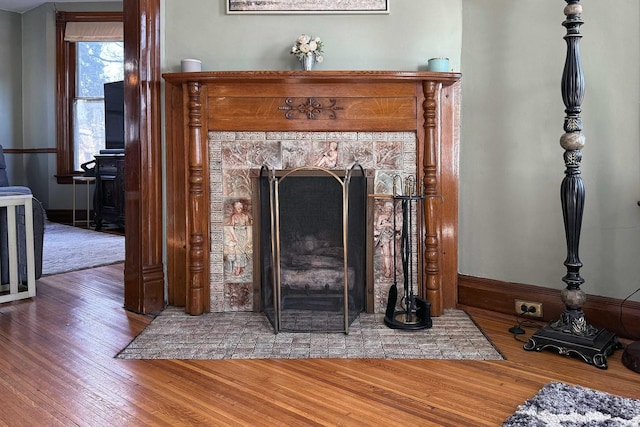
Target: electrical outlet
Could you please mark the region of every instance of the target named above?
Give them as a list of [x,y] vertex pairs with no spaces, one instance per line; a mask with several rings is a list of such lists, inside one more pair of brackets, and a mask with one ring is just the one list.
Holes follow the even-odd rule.
[[542,303],[538,302],[534,302],[519,300],[515,300],[515,309],[516,313],[532,317],[543,317]]

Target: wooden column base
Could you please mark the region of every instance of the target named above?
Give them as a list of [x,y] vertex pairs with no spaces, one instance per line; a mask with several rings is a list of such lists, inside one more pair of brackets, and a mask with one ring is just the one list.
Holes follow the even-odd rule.
[[635,372],[640,373],[640,341],[636,341],[626,346],[622,356],[622,362],[626,367]]

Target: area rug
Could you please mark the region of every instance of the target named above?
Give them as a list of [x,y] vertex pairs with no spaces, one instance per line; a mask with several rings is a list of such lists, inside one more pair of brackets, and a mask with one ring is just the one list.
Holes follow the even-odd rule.
[[626,398],[579,386],[572,386],[558,382],[553,382],[546,385],[533,397],[520,406],[514,414],[505,421],[503,427],[545,426],[578,427],[587,426],[636,427],[640,426],[640,400]]
[[122,359],[289,359],[312,358],[361,358],[503,360],[502,356],[463,310],[447,310],[443,316],[433,318],[433,328],[409,332],[384,326],[383,314],[362,314],[351,324],[348,334],[331,332],[281,332],[276,335],[264,314],[251,312],[210,313],[198,316],[185,315],[184,308],[169,307],[154,319],[141,334],[115,357]]
[[120,235],[90,230],[47,221],[45,225],[43,249],[43,256],[42,275],[49,275],[106,265],[125,261],[125,237]]

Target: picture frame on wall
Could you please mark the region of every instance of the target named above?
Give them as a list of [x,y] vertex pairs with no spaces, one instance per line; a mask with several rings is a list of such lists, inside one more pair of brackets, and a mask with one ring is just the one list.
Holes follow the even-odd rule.
[[226,0],[227,10],[228,14],[309,14],[313,13],[320,14],[338,13],[349,14],[361,13],[364,14],[389,14],[389,0],[267,0],[263,1],[249,0]]

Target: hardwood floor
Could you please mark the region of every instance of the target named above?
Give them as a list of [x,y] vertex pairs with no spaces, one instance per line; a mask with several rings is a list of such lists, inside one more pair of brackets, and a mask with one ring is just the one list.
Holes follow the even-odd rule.
[[41,278],[37,283],[37,296],[33,299],[0,305],[0,425],[90,426],[183,425],[287,425],[342,425],[499,426],[523,401],[532,396],[547,382],[558,380],[640,399],[640,376],[621,365],[621,350],[609,357],[609,370],[601,370],[575,359],[548,352],[536,353],[526,352],[507,330],[514,322],[513,318],[486,312],[467,310],[506,357],[505,361],[370,360],[296,360],[150,361],[113,359],[152,319],[123,310],[123,266],[120,264]]

